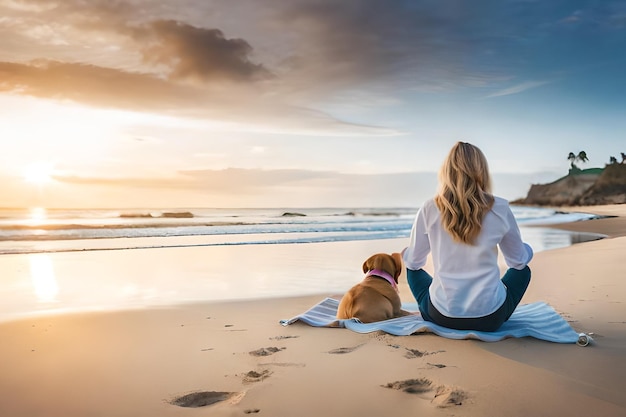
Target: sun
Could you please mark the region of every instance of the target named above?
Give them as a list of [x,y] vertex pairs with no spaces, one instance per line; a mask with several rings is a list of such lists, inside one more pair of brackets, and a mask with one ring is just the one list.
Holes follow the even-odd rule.
[[54,169],[53,164],[49,163],[41,162],[37,162],[28,165],[22,169],[22,176],[25,181],[37,185],[43,185],[49,183],[53,181],[53,175]]

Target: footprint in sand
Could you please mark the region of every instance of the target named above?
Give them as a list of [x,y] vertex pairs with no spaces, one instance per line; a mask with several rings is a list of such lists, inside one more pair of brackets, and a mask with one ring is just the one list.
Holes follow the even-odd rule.
[[283,336],[278,336],[268,338],[271,340],[282,340],[286,339],[299,338],[299,336],[291,335],[287,335]]
[[431,399],[431,403],[439,408],[443,408],[462,404],[467,397],[466,393],[460,390],[445,386],[439,386],[434,388],[431,380],[424,378],[420,378],[418,379],[410,379],[402,381],[398,381],[384,385],[382,387],[400,390],[412,394],[419,394],[424,398],[428,398],[423,395],[436,389],[434,397]]
[[423,356],[427,354],[427,352],[423,352],[416,349],[413,349],[405,348],[406,350],[404,357],[408,359],[418,358]]
[[467,397],[466,393],[460,390],[459,390],[444,386],[439,386],[436,391],[435,398],[430,402],[438,407],[443,408],[458,405],[460,406]]
[[414,394],[421,394],[432,390],[432,381],[425,378],[418,379],[410,379],[402,381],[398,381],[384,385],[382,386],[388,388],[399,390],[409,393]]
[[265,366],[284,367],[304,367],[307,365],[304,363],[287,363],[273,362],[269,362],[267,363],[260,363],[257,365],[267,367]]
[[169,403],[180,407],[195,408],[207,406],[232,398],[238,394],[233,392],[200,391],[187,394],[173,399]]
[[269,377],[272,373],[272,372],[266,369],[263,370],[259,372],[253,370],[246,373],[243,377],[243,382],[246,383],[252,383],[261,381]]
[[259,357],[272,355],[273,354],[286,349],[287,348],[269,347],[267,348],[262,348],[252,351],[249,352],[250,355]]
[[432,367],[439,368],[439,369],[447,367],[448,366],[444,364],[432,363],[427,363],[428,366]]
[[332,354],[345,354],[350,353],[364,345],[361,345],[363,344],[352,347],[343,347],[335,349],[333,349],[327,352],[327,353]]
[[433,355],[439,353],[446,352],[442,350],[433,352],[421,351],[414,349],[405,348],[406,350],[405,354],[405,358],[410,359],[417,358],[429,355]]

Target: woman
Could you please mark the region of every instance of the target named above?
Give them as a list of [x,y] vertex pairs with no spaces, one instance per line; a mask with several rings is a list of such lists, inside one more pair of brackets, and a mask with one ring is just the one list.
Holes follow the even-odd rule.
[[[449,328],[464,330],[495,331],[509,318],[521,300],[530,281],[531,272],[528,265],[533,255],[532,248],[522,241],[518,226],[506,200],[492,195],[487,161],[480,149],[468,143],[458,142],[452,148],[439,173],[439,190],[436,196],[426,202],[418,212],[412,228],[409,245],[403,252],[403,259],[407,268],[407,278],[409,286],[418,303],[421,314],[424,319]],[[498,263],[498,246],[509,268],[501,279]],[[432,277],[422,269],[431,251],[435,271]]]

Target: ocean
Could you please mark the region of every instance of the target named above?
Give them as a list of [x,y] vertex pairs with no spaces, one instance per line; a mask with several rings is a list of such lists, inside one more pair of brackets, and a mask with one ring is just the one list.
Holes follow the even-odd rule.
[[[372,253],[398,251],[406,244],[417,209],[413,208],[206,209],[198,208],[123,210],[0,209],[0,321],[35,315],[173,306],[189,303],[225,301],[321,294],[340,294],[362,279],[361,263]],[[540,226],[547,224],[591,219],[595,216],[584,213],[567,213],[541,208],[513,207],[523,237],[537,252],[571,245],[578,242],[599,239],[601,235],[572,233]]]
[[[255,209],[191,208],[169,209],[34,209],[0,209],[0,254],[48,253],[53,252],[138,249],[193,246],[266,245],[408,238],[417,208],[320,208],[288,209],[266,208]],[[543,208],[511,206],[524,238],[537,251],[562,247],[598,236],[577,234],[537,226],[590,219],[593,215],[585,213],[569,213]]]

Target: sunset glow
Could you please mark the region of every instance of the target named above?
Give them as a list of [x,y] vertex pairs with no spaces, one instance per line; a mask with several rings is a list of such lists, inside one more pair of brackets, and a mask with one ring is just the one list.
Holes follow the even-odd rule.
[[33,163],[25,167],[22,171],[22,175],[24,180],[29,183],[40,186],[47,184],[53,181],[53,175],[54,169],[53,164],[49,163],[41,162],[36,162],[38,163]]
[[34,254],[29,256],[30,262],[30,271],[34,293],[38,300],[44,302],[50,302],[55,301],[59,291],[59,289],[52,261],[49,255],[43,254]]
[[39,224],[43,222],[47,219],[47,211],[45,208],[39,207],[35,207],[30,209],[30,216],[28,220],[28,223],[32,225]]

